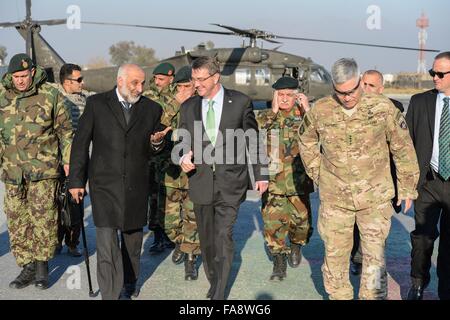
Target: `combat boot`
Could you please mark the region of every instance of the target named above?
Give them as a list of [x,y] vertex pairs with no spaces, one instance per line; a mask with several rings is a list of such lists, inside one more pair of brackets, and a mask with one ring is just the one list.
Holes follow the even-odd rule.
[[288,262],[290,266],[290,267],[294,268],[298,267],[301,261],[302,257],[301,252],[301,247],[303,247],[299,244],[291,243],[291,251],[288,257]]
[[287,264],[286,259],[286,255],[284,254],[273,254],[273,271],[271,277],[270,275],[270,280],[275,280],[282,281],[286,276]]
[[181,244],[177,243],[174,252],[173,250],[172,258],[172,262],[177,265],[183,262],[184,258],[185,258],[185,254],[181,251],[180,245]]
[[48,280],[48,261],[36,261],[36,276],[35,287],[43,290],[48,288],[49,285]]
[[186,254],[186,256],[184,260],[185,270],[185,280],[197,280],[198,276],[198,272],[196,266],[197,256],[192,254]]
[[35,262],[31,262],[31,263],[26,264],[23,268],[21,272],[9,285],[10,288],[17,289],[21,289],[26,287],[35,281],[36,273],[36,267]]
[[159,254],[163,252],[164,251],[163,236],[163,232],[161,228],[156,228],[154,231],[154,241],[149,250],[149,253],[153,255]]

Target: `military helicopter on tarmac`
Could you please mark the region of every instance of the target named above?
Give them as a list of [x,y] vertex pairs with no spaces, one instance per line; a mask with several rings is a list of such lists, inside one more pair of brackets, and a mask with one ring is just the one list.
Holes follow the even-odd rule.
[[[257,46],[257,40],[261,40],[276,44],[281,44],[276,39],[319,42],[417,51],[422,49],[405,47],[305,38],[276,35],[265,31],[254,29],[242,29],[219,24],[212,24],[229,31],[218,31],[156,26],[87,21],[82,21],[81,24],[144,28],[175,31],[238,36],[249,38],[249,45],[237,48],[224,48],[210,49],[200,46],[195,50],[187,52],[183,49],[173,57],[161,60],[172,63],[176,69],[189,64],[196,58],[203,55],[214,56],[221,64],[221,82],[228,88],[238,90],[248,95],[255,101],[270,101],[272,97],[272,91],[271,84],[284,74],[299,79],[300,88],[310,99],[314,100],[329,94],[332,88],[331,76],[323,66],[315,63],[309,58],[282,52],[272,49],[264,49]],[[43,37],[40,33],[42,25],[57,25],[66,24],[66,19],[57,19],[36,21],[31,19],[31,0],[26,0],[26,16],[24,21],[0,23],[0,28],[14,27],[26,41],[26,51],[32,58],[34,62],[46,69],[50,81],[58,81],[60,68],[65,62]],[[99,69],[83,71],[86,89],[97,92],[105,91],[111,89],[114,85],[118,67],[108,67]],[[143,67],[148,79],[156,65]],[[422,51],[439,52],[439,50],[426,49]]]

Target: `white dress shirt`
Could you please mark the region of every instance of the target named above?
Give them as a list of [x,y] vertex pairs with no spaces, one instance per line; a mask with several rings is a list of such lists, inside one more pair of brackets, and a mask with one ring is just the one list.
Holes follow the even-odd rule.
[[217,139],[219,128],[222,113],[224,97],[224,90],[222,85],[220,85],[220,89],[212,99],[203,98],[202,101],[202,122],[205,129],[206,131],[206,124],[207,114],[209,107],[209,101],[212,100],[214,101],[213,107],[215,114],[214,112],[215,118],[215,133],[216,141],[218,140]]
[[444,103],[443,99],[446,97],[444,93],[440,93],[437,95],[436,104],[436,108],[434,128],[433,147],[432,155],[431,159],[430,164],[432,168],[435,172],[438,172],[439,166],[439,140],[440,122],[443,109],[444,105]]

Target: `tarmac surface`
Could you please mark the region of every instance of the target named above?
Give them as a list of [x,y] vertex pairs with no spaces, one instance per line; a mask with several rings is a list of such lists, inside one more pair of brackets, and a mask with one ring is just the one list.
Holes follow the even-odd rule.
[[[275,282],[268,280],[272,270],[272,263],[269,259],[264,243],[262,231],[263,225],[260,210],[261,203],[258,194],[249,190],[246,200],[241,206],[234,230],[235,255],[229,282],[230,286],[228,299],[237,300],[316,300],[328,299],[324,289],[321,269],[324,253],[323,243],[317,231],[318,193],[311,194],[314,231],[309,243],[302,250],[303,259],[299,267],[295,269],[288,267],[287,278],[281,282]],[[0,300],[71,300],[100,299],[99,295],[93,298],[89,298],[87,276],[84,257],[74,258],[68,255],[66,246],[61,254],[54,257],[49,263],[50,288],[42,291],[32,286],[19,290],[9,288],[8,284],[17,276],[20,271],[9,249],[9,240],[3,206],[4,185],[0,183]],[[171,260],[171,251],[167,250],[159,255],[151,256],[148,251],[153,241],[153,234],[144,228],[144,240],[141,257],[141,271],[138,282],[140,289],[139,300],[204,300],[209,285],[200,262],[198,263],[199,277],[197,281],[184,281],[184,265],[174,265]],[[388,275],[388,300],[400,300],[405,298],[409,287],[410,257],[411,244],[409,234],[414,228],[413,209],[406,214],[393,214],[391,228],[386,247],[386,259]],[[94,292],[98,293],[96,273],[95,227],[92,220],[90,203],[88,196],[85,200],[85,228],[87,235],[90,267]],[[431,283],[425,291],[424,299],[431,300],[437,299],[436,259],[438,241],[436,241],[431,272]],[[360,278],[351,275],[350,278],[354,288],[356,299]],[[410,97],[399,97],[406,109]],[[78,248],[82,249],[81,242]]]

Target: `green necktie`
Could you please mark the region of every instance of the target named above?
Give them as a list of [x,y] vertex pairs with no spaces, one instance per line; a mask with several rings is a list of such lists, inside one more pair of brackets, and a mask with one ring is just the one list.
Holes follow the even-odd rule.
[[208,103],[208,107],[206,123],[206,130],[207,134],[211,141],[212,145],[215,145],[216,136],[215,121],[215,112],[213,107],[214,101],[215,100],[209,100]]
[[447,181],[450,176],[450,120],[449,101],[449,97],[443,98],[444,104],[440,121],[439,140],[439,167],[438,171],[441,176]]

